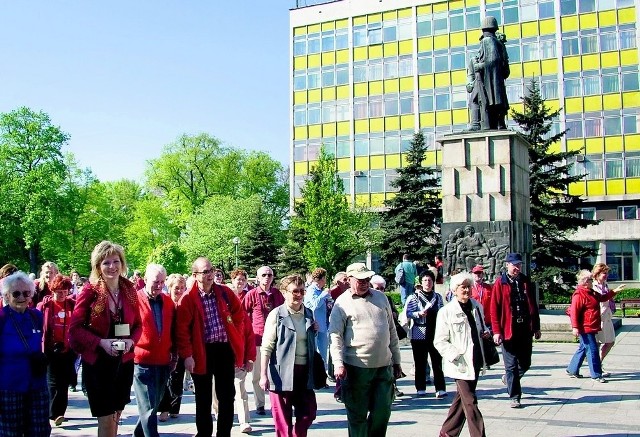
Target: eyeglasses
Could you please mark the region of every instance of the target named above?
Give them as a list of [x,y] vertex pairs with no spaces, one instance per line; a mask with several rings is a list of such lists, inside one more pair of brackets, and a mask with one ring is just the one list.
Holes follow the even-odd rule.
[[14,299],[15,298],[19,298],[21,294],[24,298],[28,298],[31,297],[31,291],[27,290],[21,291],[16,290],[11,293]]
[[214,270],[212,269],[208,269],[198,272],[194,272],[197,274],[208,275],[214,272]]
[[297,289],[289,290],[290,293],[295,294],[303,294],[305,293],[305,289],[303,288],[295,288]]
[[271,277],[274,275],[271,273],[265,273],[261,274],[261,277]]
[[217,277],[221,277],[224,276],[220,273],[217,273],[213,276]]

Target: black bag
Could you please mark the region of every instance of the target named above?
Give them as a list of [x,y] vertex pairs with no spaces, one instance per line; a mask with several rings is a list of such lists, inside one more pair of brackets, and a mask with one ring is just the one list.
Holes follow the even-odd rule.
[[401,267],[400,267],[397,272],[395,276],[395,281],[398,285],[403,286],[405,285],[406,281],[404,269]]
[[31,371],[32,376],[37,377],[41,377],[46,374],[49,361],[46,355],[42,352],[38,351],[39,352],[33,352],[29,355],[29,359]]
[[400,324],[397,320],[394,320],[394,324],[396,329],[399,340],[401,340],[407,337],[407,332]]
[[319,352],[315,351],[313,355],[313,361],[312,363],[313,369],[314,389],[322,389],[326,387],[327,383],[327,375],[325,369],[324,362]]
[[486,365],[489,366],[497,364],[500,360],[498,351],[494,342],[492,338],[482,338]]

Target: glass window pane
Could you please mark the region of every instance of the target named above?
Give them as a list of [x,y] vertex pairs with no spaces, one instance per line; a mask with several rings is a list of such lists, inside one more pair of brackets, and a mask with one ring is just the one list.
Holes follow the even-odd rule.
[[349,157],[350,155],[350,147],[348,137],[347,139],[343,139],[339,138],[337,141],[336,148],[336,157],[338,158]]
[[322,119],[323,123],[333,122],[336,121],[336,112],[335,101],[329,101],[331,102],[326,102],[322,104]]
[[536,4],[535,3],[533,4],[525,5],[521,5],[521,17],[520,17],[522,22],[531,21],[537,20],[538,16],[538,8]]
[[638,76],[638,72],[634,72],[630,73],[623,73],[622,77],[623,91],[631,91],[639,89]]
[[365,175],[361,176],[357,176],[353,179],[355,179],[355,193],[366,193],[369,191],[368,186],[368,177],[365,172]]
[[445,93],[447,94],[436,94],[435,100],[436,104],[436,110],[443,110],[450,109],[450,97],[449,93]]
[[323,34],[322,39],[322,51],[330,51],[334,50],[335,46],[335,38],[332,30],[331,33],[326,35]]
[[306,161],[306,144],[301,144],[303,145],[295,145],[294,150],[294,161],[298,162],[302,161]]
[[625,161],[625,167],[626,177],[640,177],[640,159],[638,158],[627,158]]
[[310,34],[308,37],[308,52],[309,54],[318,53],[321,51],[321,45],[320,34],[316,33],[314,34]]
[[396,41],[397,39],[397,34],[396,30],[397,30],[395,23],[385,23],[383,29],[383,38],[384,42]]
[[304,36],[298,36],[294,38],[294,56],[298,56],[307,54],[306,53],[307,42],[306,39],[306,35],[302,35]]
[[582,53],[585,54],[590,53],[594,53],[598,51],[597,40],[597,36],[595,35],[590,35],[588,36],[582,36],[580,42],[581,40],[581,45]]
[[640,116],[636,115],[625,115],[623,118],[623,130],[625,134],[640,133]]
[[616,73],[616,75],[603,75],[602,80],[603,93],[616,93],[620,91],[619,77]]
[[512,7],[504,8],[504,24],[518,23],[519,19],[519,13],[518,8],[519,7],[516,6]]
[[312,70],[308,70],[307,75],[307,88],[309,89],[320,88],[321,86],[321,80],[320,71],[319,69],[316,69]]
[[462,15],[455,15],[450,17],[450,32],[452,32],[461,31],[465,29],[464,16]]
[[306,125],[306,108],[307,107],[304,106],[300,107],[296,107],[294,110],[294,126],[302,126]]
[[431,15],[424,16],[417,16],[417,37],[429,36],[432,34]]
[[541,57],[542,59],[546,59],[555,58],[556,56],[556,44],[555,40],[547,40],[545,41],[541,41],[540,44],[540,51]]
[[317,106],[313,106],[308,108],[308,124],[319,124],[321,121],[321,109],[319,105]]
[[565,97],[572,97],[579,96],[581,95],[580,84],[580,79],[576,78],[572,79],[565,79],[564,86],[565,93]]
[[294,91],[297,91],[306,89],[306,76],[305,72],[300,73],[296,72],[295,74],[294,72],[294,79],[293,83]]
[[370,61],[368,73],[368,80],[371,81],[378,80],[382,80],[383,78],[383,65],[381,60],[378,60],[374,61]]
[[602,128],[602,124],[601,119],[586,119],[584,125],[584,137],[599,137],[603,135]]
[[355,156],[367,156],[369,152],[368,149],[368,138],[356,138],[354,142],[355,154]]
[[449,71],[449,55],[447,54],[442,54],[444,55],[439,55],[435,56],[435,72],[445,72]]
[[383,103],[381,98],[375,98],[375,99],[370,97],[369,104],[369,116],[372,117],[381,117],[384,115],[383,110]]
[[527,42],[522,44],[522,61],[538,60],[539,58],[538,44],[537,40],[532,42]]
[[391,116],[398,115],[399,113],[398,103],[398,99],[396,95],[394,98],[385,97],[385,104],[384,102],[385,110],[385,116]]
[[344,85],[349,83],[349,76],[348,65],[346,64],[341,64],[336,66],[336,85]]
[[368,109],[368,104],[366,98],[362,99],[360,99],[354,100],[354,119],[362,119],[367,118],[368,114],[367,107]]
[[567,138],[579,138],[583,137],[582,125],[582,121],[580,120],[573,120],[569,121],[569,119],[566,123],[567,134],[566,135]]
[[603,179],[603,163],[601,159],[593,159],[595,160],[585,159],[585,166],[586,178],[592,180],[599,179]]
[[569,15],[576,14],[577,10],[576,5],[576,0],[560,0],[561,15]]
[[400,137],[396,135],[397,136],[389,136],[385,137],[385,153],[399,153],[400,147]]
[[413,76],[413,61],[411,56],[403,56],[399,58],[398,67],[398,75],[401,77]]
[[606,33],[600,35],[600,47],[601,51],[610,51],[617,50],[617,35],[614,33]]
[[382,137],[373,137],[369,139],[369,154],[373,155],[376,154],[383,154],[384,152],[384,138]]
[[507,44],[507,52],[509,57],[509,61],[512,63],[521,61],[521,49],[519,44]]
[[452,53],[451,56],[451,70],[464,69],[466,68],[466,64],[465,53]]
[[361,25],[359,26],[354,26],[353,31],[353,44],[355,47],[359,46],[363,46],[367,44],[367,32],[366,27],[365,25]]
[[601,11],[606,10],[615,9],[615,0],[598,0],[598,10]]
[[353,71],[354,79],[354,83],[366,82],[367,80],[367,76],[368,66],[364,63],[354,63]]
[[344,28],[346,29],[340,29],[336,30],[335,41],[335,46],[336,50],[345,49],[348,47],[348,29]]
[[380,26],[380,23],[374,23],[373,25],[369,25],[370,27],[368,31],[368,44],[378,44],[382,43],[382,30]]
[[380,193],[384,192],[384,174],[376,175],[371,174],[370,179],[370,192],[375,193]]
[[414,113],[413,102],[413,97],[411,96],[407,96],[405,97],[401,97],[400,100],[400,113],[403,114],[412,114]]
[[542,95],[544,99],[554,99],[558,98],[558,85],[557,81],[551,81],[547,82],[543,82],[542,85],[541,89]]
[[594,12],[596,9],[596,1],[594,0],[579,0],[579,12],[581,13]]
[[419,111],[422,112],[434,111],[433,100],[433,96],[431,95],[420,95],[419,98]]
[[426,57],[418,58],[417,65],[418,70],[418,74],[428,74],[433,72],[432,61],[432,57],[428,56],[430,57]]
[[577,38],[569,38],[567,39],[563,38],[562,44],[564,55],[566,56],[579,54],[579,43]]
[[608,179],[623,178],[623,161],[619,159],[617,160],[606,160],[606,176]]
[[405,19],[399,19],[398,22],[397,38],[399,41],[413,38],[413,32],[414,24],[411,18],[407,18]]
[[335,73],[333,69],[333,67],[327,68],[328,67],[323,67],[322,80],[322,85],[323,87],[332,86],[335,84]]
[[448,32],[448,12],[440,12],[433,15],[434,19],[433,24],[433,34],[442,34]]
[[620,117],[607,117],[604,121],[604,132],[606,136],[615,135],[622,135],[622,130],[621,121]]
[[601,94],[600,89],[600,78],[596,76],[590,77],[583,77],[583,95],[585,96],[592,95]]
[[385,58],[384,61],[384,78],[387,79],[397,78],[398,76],[398,63],[397,58]]
[[479,29],[481,24],[480,19],[480,13],[479,11],[476,11],[472,12],[468,12],[466,15],[466,29],[468,30]]
[[631,30],[620,31],[620,48],[623,49],[632,48],[636,48],[636,33],[635,28]]
[[538,10],[539,18],[541,19],[550,18],[554,17],[555,12],[554,11],[554,4],[551,0],[547,2],[540,2],[538,5]]

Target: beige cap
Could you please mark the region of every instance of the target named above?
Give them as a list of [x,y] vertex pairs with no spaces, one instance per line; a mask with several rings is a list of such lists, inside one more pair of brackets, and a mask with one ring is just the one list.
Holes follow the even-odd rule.
[[346,274],[350,277],[354,277],[358,279],[368,279],[372,277],[375,273],[375,272],[368,269],[364,263],[353,263],[348,266],[346,270]]

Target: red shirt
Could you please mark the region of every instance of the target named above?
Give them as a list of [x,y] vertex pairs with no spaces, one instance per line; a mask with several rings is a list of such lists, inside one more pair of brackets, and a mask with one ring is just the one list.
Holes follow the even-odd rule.
[[272,286],[268,293],[258,286],[248,292],[242,302],[245,310],[248,314],[251,321],[255,338],[255,344],[257,347],[261,346],[262,337],[264,332],[264,327],[266,319],[270,311],[279,306],[285,303],[284,297],[280,291]]
[[585,286],[578,286],[572,297],[570,316],[572,328],[577,328],[580,333],[596,333],[601,330],[601,321],[600,302],[606,302],[614,296],[614,292],[610,291],[603,295]]
[[472,298],[479,302],[483,306],[485,325],[490,326],[491,324],[490,312],[491,298],[491,286],[485,283],[479,284],[474,282],[472,289]]

